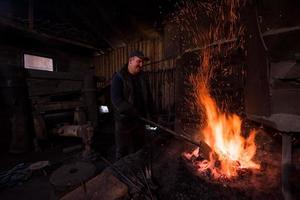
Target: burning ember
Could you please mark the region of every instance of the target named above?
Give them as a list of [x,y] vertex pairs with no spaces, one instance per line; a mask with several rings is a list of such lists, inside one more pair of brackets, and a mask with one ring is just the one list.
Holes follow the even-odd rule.
[[[221,112],[213,98],[210,95],[207,88],[203,85],[199,84],[198,91],[198,103],[204,107],[205,115],[207,119],[207,126],[201,131],[205,141],[211,148],[215,152],[211,152],[208,160],[193,161],[193,164],[199,172],[204,172],[210,168],[213,177],[216,178],[225,177],[230,178],[238,175],[238,170],[245,168],[259,169],[260,165],[256,163],[252,160],[256,152],[255,137],[256,132],[254,130],[250,132],[249,136],[245,139],[241,134],[241,126],[242,122],[239,116],[235,114],[228,114]],[[202,157],[200,155],[199,148],[197,148],[191,153],[184,153],[185,157],[190,160],[194,158]]]

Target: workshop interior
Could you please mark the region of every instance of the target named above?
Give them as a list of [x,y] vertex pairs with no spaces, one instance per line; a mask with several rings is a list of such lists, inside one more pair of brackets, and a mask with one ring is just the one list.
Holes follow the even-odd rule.
[[33,200],[49,199],[54,200],[210,200],[216,199],[233,200],[300,200],[300,17],[300,1],[292,0],[135,0],[122,1],[43,0],[0,0],[0,118],[1,124],[0,155],[0,200],[24,199]]

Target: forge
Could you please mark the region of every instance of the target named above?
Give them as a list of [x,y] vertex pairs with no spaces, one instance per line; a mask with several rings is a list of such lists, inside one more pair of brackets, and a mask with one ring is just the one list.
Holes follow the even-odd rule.
[[[175,122],[172,130],[160,126],[156,136],[148,140],[153,142],[141,151],[128,156],[114,164],[110,164],[107,174],[117,178],[124,187],[123,193],[118,193],[115,198],[150,199],[173,199],[177,200],[204,199],[292,199],[292,196],[299,197],[297,190],[299,182],[297,175],[298,167],[291,169],[291,143],[284,142],[285,138],[281,139],[278,127],[284,123],[280,121],[278,126],[270,126],[261,119],[272,121],[272,114],[293,112],[295,121],[297,121],[298,110],[282,110],[279,104],[279,94],[275,89],[276,75],[290,74],[295,71],[295,65],[287,65],[279,70],[278,66],[268,65],[270,59],[265,52],[266,45],[262,39],[261,31],[258,22],[257,10],[253,9],[252,4],[238,1],[225,1],[217,5],[209,1],[205,3],[191,3],[185,2],[183,7],[175,14],[175,21],[180,25],[185,36],[183,41],[197,47],[184,52],[176,61],[176,90],[175,97],[176,101]],[[87,194],[96,199],[106,191],[93,191]],[[67,195],[64,199],[70,199],[79,194],[79,190]],[[299,165],[297,154],[293,159],[295,166]],[[210,21],[209,25],[201,23],[201,18]],[[299,98],[299,94],[289,93],[295,99]],[[115,190],[105,187],[111,194]],[[241,20],[241,13],[248,16]],[[291,89],[291,84],[284,89]],[[295,101],[289,100],[294,106]],[[294,176],[289,179],[291,172]],[[176,138],[167,137],[168,134]]]
[[[220,177],[216,180],[208,170],[200,173],[190,160],[186,159],[182,152],[194,149],[195,146],[181,140],[171,138],[163,133],[159,138],[155,138],[152,144],[146,147],[140,151],[124,158],[113,164],[108,164],[110,167],[100,174],[86,183],[87,193],[85,194],[82,186],[61,198],[65,200],[76,198],[83,199],[87,197],[93,199],[164,199],[185,200],[208,199],[283,199],[281,192],[280,175],[280,142],[276,141],[261,129],[257,138],[257,153],[255,158],[260,161],[260,170],[246,169],[241,169],[237,171],[237,176],[232,178]],[[147,165],[151,170],[151,179],[146,178],[146,171]],[[297,183],[297,178],[294,179],[294,183]],[[195,158],[194,161],[200,158]]]
[[81,1],[31,0],[20,1],[2,0],[0,4],[0,113],[1,129],[0,152],[5,154],[0,161],[0,199],[17,199],[21,196],[26,199],[99,200],[206,200],[214,199],[245,200],[300,200],[300,45],[300,20],[299,16],[300,1],[268,0],[187,0],[101,1],[93,0],[86,2]]

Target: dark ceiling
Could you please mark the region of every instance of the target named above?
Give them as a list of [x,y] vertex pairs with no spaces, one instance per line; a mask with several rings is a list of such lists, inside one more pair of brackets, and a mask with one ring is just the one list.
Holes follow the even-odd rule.
[[[0,0],[0,38],[3,31],[9,28],[10,32],[6,31],[9,36],[13,30],[18,30],[18,36],[26,34],[35,39],[38,38],[59,42],[63,41],[93,50],[97,49],[103,52],[123,46],[131,42],[155,38],[162,34],[163,30],[163,24],[170,13],[174,12],[175,6],[187,0],[94,0]],[[258,12],[261,17],[262,32],[273,28],[294,26],[299,24],[298,20],[299,4],[298,0],[264,0],[258,2]],[[247,17],[242,14],[242,18]],[[203,0],[204,2],[211,0]],[[195,0],[188,0],[190,2]]]
[[150,39],[158,36],[162,30],[162,24],[164,19],[174,6],[175,0],[145,0],[141,1],[135,0],[114,0],[109,1],[97,0],[0,0],[0,15],[1,19],[7,20],[25,28],[30,28],[31,21],[31,29],[36,32],[43,33],[53,36],[87,44],[99,49],[104,50],[117,48],[133,41],[144,39]]

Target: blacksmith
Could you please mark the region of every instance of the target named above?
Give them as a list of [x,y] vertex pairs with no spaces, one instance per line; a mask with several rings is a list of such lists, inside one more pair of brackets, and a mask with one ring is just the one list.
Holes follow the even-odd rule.
[[115,130],[116,152],[116,158],[117,160],[125,156],[125,155],[133,153],[140,149],[145,144],[145,125],[137,118],[142,117],[149,118],[152,107],[152,100],[149,88],[149,85],[142,70],[144,62],[149,60],[149,58],[145,57],[143,52],[136,50],[131,52],[129,56],[128,63],[123,66],[122,69],[113,76],[111,87],[111,99],[114,107],[115,119]]

